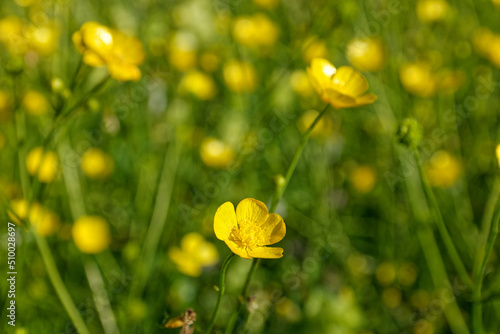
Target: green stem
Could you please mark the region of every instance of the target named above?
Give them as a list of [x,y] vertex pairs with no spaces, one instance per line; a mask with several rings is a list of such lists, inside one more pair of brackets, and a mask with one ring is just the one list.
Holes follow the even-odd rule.
[[45,238],[39,236],[37,232],[33,228],[32,232],[38,247],[50,279],[58,296],[76,328],[80,334],[91,334],[78,310],[74,304],[64,284],[55,264],[54,260]]
[[205,332],[205,334],[210,334],[215,323],[220,307],[221,302],[225,291],[225,280],[227,268],[232,259],[234,258],[235,254],[231,253],[224,261],[221,269],[219,285],[219,293],[215,308],[208,326]]
[[429,202],[429,204],[435,222],[443,240],[445,247],[458,274],[463,283],[467,285],[472,290],[474,285],[457,251],[450,235],[449,234],[443,219],[436,199],[432,189],[429,184],[423,171],[421,159],[417,149],[412,149],[413,153],[418,169],[423,188]]
[[303,135],[297,148],[292,159],[292,161],[287,171],[283,185],[278,187],[274,197],[273,196],[272,202],[270,208],[270,212],[274,212],[285,191],[292,176],[295,170],[296,166],[307,143],[311,133],[317,124],[321,119],[324,115],[328,109],[330,105],[328,103],[323,110],[319,114]]
[[489,233],[488,240],[485,249],[484,256],[481,261],[480,268],[477,277],[475,277],[475,284],[473,294],[473,299],[472,320],[473,330],[475,334],[479,334],[483,333],[482,320],[482,286],[484,275],[485,274],[487,261],[493,249],[498,233],[499,227],[500,213],[500,209],[498,209],[493,220],[491,228],[491,233]]

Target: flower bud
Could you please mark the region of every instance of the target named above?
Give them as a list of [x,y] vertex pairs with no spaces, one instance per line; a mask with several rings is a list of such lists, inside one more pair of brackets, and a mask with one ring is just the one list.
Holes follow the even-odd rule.
[[423,134],[422,133],[422,129],[419,123],[415,119],[411,118],[406,118],[408,119],[403,120],[400,125],[397,132],[398,142],[410,148],[417,148],[422,141]]

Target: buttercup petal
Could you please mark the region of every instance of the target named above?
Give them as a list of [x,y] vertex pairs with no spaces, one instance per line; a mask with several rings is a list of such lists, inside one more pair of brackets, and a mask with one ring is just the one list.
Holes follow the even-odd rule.
[[226,244],[234,254],[238,255],[243,258],[247,259],[251,259],[253,257],[249,255],[249,253],[245,249],[240,247],[234,242],[230,240],[227,239],[223,241],[226,243]]
[[240,227],[245,224],[254,224],[261,225],[267,218],[269,213],[266,205],[262,202],[252,198],[248,198],[241,201],[238,205],[236,209],[236,215],[238,223]]
[[230,202],[226,202],[219,207],[215,215],[214,220],[214,231],[218,239],[223,240],[227,240],[233,228],[237,228],[237,223],[235,210],[233,204]]
[[286,233],[286,227],[282,217],[279,215],[274,213],[270,213],[267,219],[261,226],[261,231],[257,237],[259,241],[259,246],[264,246],[273,244],[278,242],[282,240]]
[[336,90],[332,89],[327,89],[325,93],[327,97],[327,102],[331,104],[334,108],[339,109],[347,108],[352,107],[356,105],[356,99],[352,97],[343,94]]
[[351,67],[347,66],[343,66],[338,68],[336,73],[333,77],[332,84],[332,88],[340,93],[354,98],[359,96],[367,90],[368,90],[368,83],[364,76],[360,73]]
[[279,247],[257,247],[253,249],[248,251],[248,253],[251,257],[255,258],[259,258],[272,259],[281,258],[283,255],[283,249]]
[[356,99],[356,105],[359,106],[370,104],[376,101],[377,100],[377,96],[374,94],[369,93],[371,94],[366,94]]

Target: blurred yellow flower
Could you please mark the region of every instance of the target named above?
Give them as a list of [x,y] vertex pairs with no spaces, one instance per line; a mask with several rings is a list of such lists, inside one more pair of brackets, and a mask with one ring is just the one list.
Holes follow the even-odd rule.
[[211,52],[204,52],[200,57],[200,67],[205,71],[209,72],[213,72],[217,70],[219,68],[220,62],[219,56],[215,53]]
[[58,46],[59,35],[59,31],[53,23],[49,25],[41,26],[29,26],[26,32],[26,36],[32,49],[37,53],[41,55],[49,55],[55,52]]
[[250,198],[241,201],[238,205],[235,212],[233,204],[229,202],[222,204],[218,209],[215,215],[214,222],[214,230],[217,238],[225,242],[232,252],[245,259],[256,258],[270,258],[268,259],[281,258],[283,255],[283,249],[279,247],[266,247],[282,240],[286,233],[286,226],[281,216],[275,213],[269,213],[265,204],[260,201]]
[[421,97],[429,97],[435,94],[437,87],[437,83],[435,78],[431,71],[430,65],[423,63],[409,63],[402,66],[399,73],[402,84],[408,92]]
[[492,0],[492,3],[500,8],[500,0]]
[[49,112],[51,107],[49,102],[45,96],[41,93],[35,90],[28,90],[24,95],[22,103],[23,107],[28,114],[35,115],[41,115],[45,114]]
[[96,148],[91,148],[84,153],[81,158],[81,168],[84,174],[88,177],[92,179],[105,179],[114,172],[114,162],[110,156],[106,153],[100,149]]
[[[326,138],[328,137],[333,133],[334,125],[331,119],[327,117],[322,117],[311,132],[311,137],[322,138]],[[319,112],[315,110],[309,110],[302,115],[297,122],[297,125],[301,133],[305,133],[310,126],[314,121],[319,114]]]
[[226,84],[228,88],[232,91],[236,93],[247,93],[252,92],[256,89],[257,81],[257,75],[254,66],[250,63],[242,61],[231,60],[224,65],[223,72],[223,76]]
[[316,58],[328,58],[328,50],[326,45],[324,41],[315,36],[313,36],[306,39],[303,44],[303,58],[306,63],[310,63]]
[[474,46],[475,51],[480,55],[486,58],[496,67],[500,68],[500,34],[496,34],[492,32],[487,28],[483,27],[478,27],[475,31],[472,37],[472,41]]
[[381,40],[377,38],[357,38],[352,40],[348,43],[346,52],[349,62],[356,68],[362,71],[374,72],[378,71],[383,67],[385,59],[385,53],[384,46]]
[[312,85],[323,101],[330,104],[335,108],[339,109],[360,106],[370,104],[376,101],[377,97],[373,94],[369,94],[361,95],[368,90],[368,83],[364,76],[349,66],[344,66],[337,69],[331,63],[324,59],[320,58],[316,58],[311,61],[311,66],[307,68],[309,79]]
[[253,0],[253,2],[257,5],[266,9],[271,9],[275,8],[279,5],[280,1],[281,0]]
[[464,73],[460,70],[453,70],[445,69],[437,73],[437,80],[439,89],[444,92],[451,93],[455,92],[463,85],[465,81],[465,77]]
[[38,203],[34,203],[30,206],[29,215],[29,220],[31,224],[35,227],[37,233],[42,236],[49,236],[57,232],[60,226],[60,221],[58,215],[53,212],[49,209],[43,206]]
[[23,224],[22,223],[22,220],[26,220],[28,216],[29,210],[29,202],[23,199],[15,199],[17,200],[12,200],[10,204],[11,208],[12,209],[7,211],[8,215],[11,220],[15,223],[19,225]]
[[29,152],[26,157],[26,167],[29,174],[33,176],[36,174],[40,182],[47,183],[52,182],[55,178],[57,174],[58,166],[58,158],[56,153],[52,151],[44,151],[43,147],[36,147]]
[[170,63],[179,71],[184,71],[188,70],[192,68],[196,65],[197,57],[197,40],[195,36],[189,32],[179,31],[173,35],[172,39],[168,45],[168,58]]
[[450,187],[458,180],[462,173],[462,167],[460,163],[456,158],[446,151],[442,150],[433,154],[430,160],[426,163],[425,167],[425,171],[429,180],[429,182],[432,186],[437,187],[445,188]]
[[11,208],[8,212],[9,217],[17,224],[22,225],[20,219],[23,220],[29,219],[29,223],[33,226],[38,234],[42,236],[49,236],[57,232],[60,226],[60,221],[58,216],[49,209],[36,202],[29,205],[28,201],[21,199],[11,201]]
[[215,97],[217,90],[216,85],[212,77],[200,71],[193,70],[186,73],[182,79],[180,85],[181,89],[188,92],[192,94],[201,100],[209,100]]
[[0,91],[0,121],[5,121],[9,119],[10,119],[13,107],[13,99],[11,94],[5,91],[1,90]]
[[202,142],[200,146],[200,156],[203,162],[209,167],[224,168],[228,167],[229,164],[234,161],[235,156],[235,152],[230,146],[223,142],[215,138],[211,137],[206,137]]
[[413,284],[416,280],[418,275],[418,269],[415,264],[409,262],[403,264],[398,268],[398,272],[397,274],[399,283],[403,285],[404,286],[409,286]]
[[499,143],[496,147],[495,151],[498,164],[499,164],[499,168],[500,166],[500,145]]
[[396,270],[394,264],[390,262],[381,262],[377,267],[375,273],[377,280],[380,284],[384,286],[388,286],[392,284],[394,281],[396,277]]
[[107,249],[111,241],[110,229],[106,220],[98,216],[81,216],[74,224],[72,228],[72,234],[75,244],[80,251],[84,253],[93,254],[99,253]]
[[305,97],[312,95],[313,91],[313,89],[311,85],[306,72],[302,70],[296,70],[291,74],[290,79],[290,84],[292,88],[293,91],[299,95]]
[[134,37],[128,36],[117,30],[112,29],[95,22],[88,22],[83,24],[80,30],[74,33],[72,37],[74,45],[83,56],[83,60],[86,64],[94,67],[107,66],[110,76],[120,81],[138,81],[141,77],[141,73],[138,67],[144,60],[145,56],[142,43],[138,38]]
[[359,192],[364,194],[370,192],[376,184],[377,176],[377,172],[373,167],[364,165],[366,166],[359,166],[353,169],[350,174],[350,179],[355,189]]
[[233,29],[233,36],[238,43],[245,46],[254,47],[269,47],[275,44],[279,36],[279,30],[276,24],[263,14],[257,14],[253,16],[243,16],[236,19]]
[[25,32],[26,28],[24,23],[22,19],[18,17],[14,16],[8,16],[0,20],[0,40],[6,47],[9,52],[16,55],[22,55],[26,53],[28,49],[28,41],[25,36]]
[[433,22],[442,20],[446,15],[449,9],[449,4],[444,0],[419,0],[417,3],[417,9],[416,7],[417,15],[418,19],[422,22]]
[[203,236],[197,233],[188,233],[182,238],[180,248],[176,247],[171,247],[168,253],[170,260],[176,264],[179,271],[186,275],[195,277],[201,275],[203,266],[204,267],[215,265],[219,260],[219,256],[216,247],[211,243],[206,241]]
[[402,297],[402,293],[401,290],[394,288],[387,288],[383,290],[382,294],[382,298],[385,304],[390,308],[394,308],[400,305]]

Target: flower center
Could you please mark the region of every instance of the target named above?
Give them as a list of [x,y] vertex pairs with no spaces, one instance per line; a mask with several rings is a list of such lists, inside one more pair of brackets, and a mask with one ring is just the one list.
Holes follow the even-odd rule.
[[233,228],[228,239],[236,243],[239,247],[247,249],[251,249],[257,246],[258,242],[258,236],[261,229],[260,227],[248,222],[244,221],[238,224],[238,226]]

